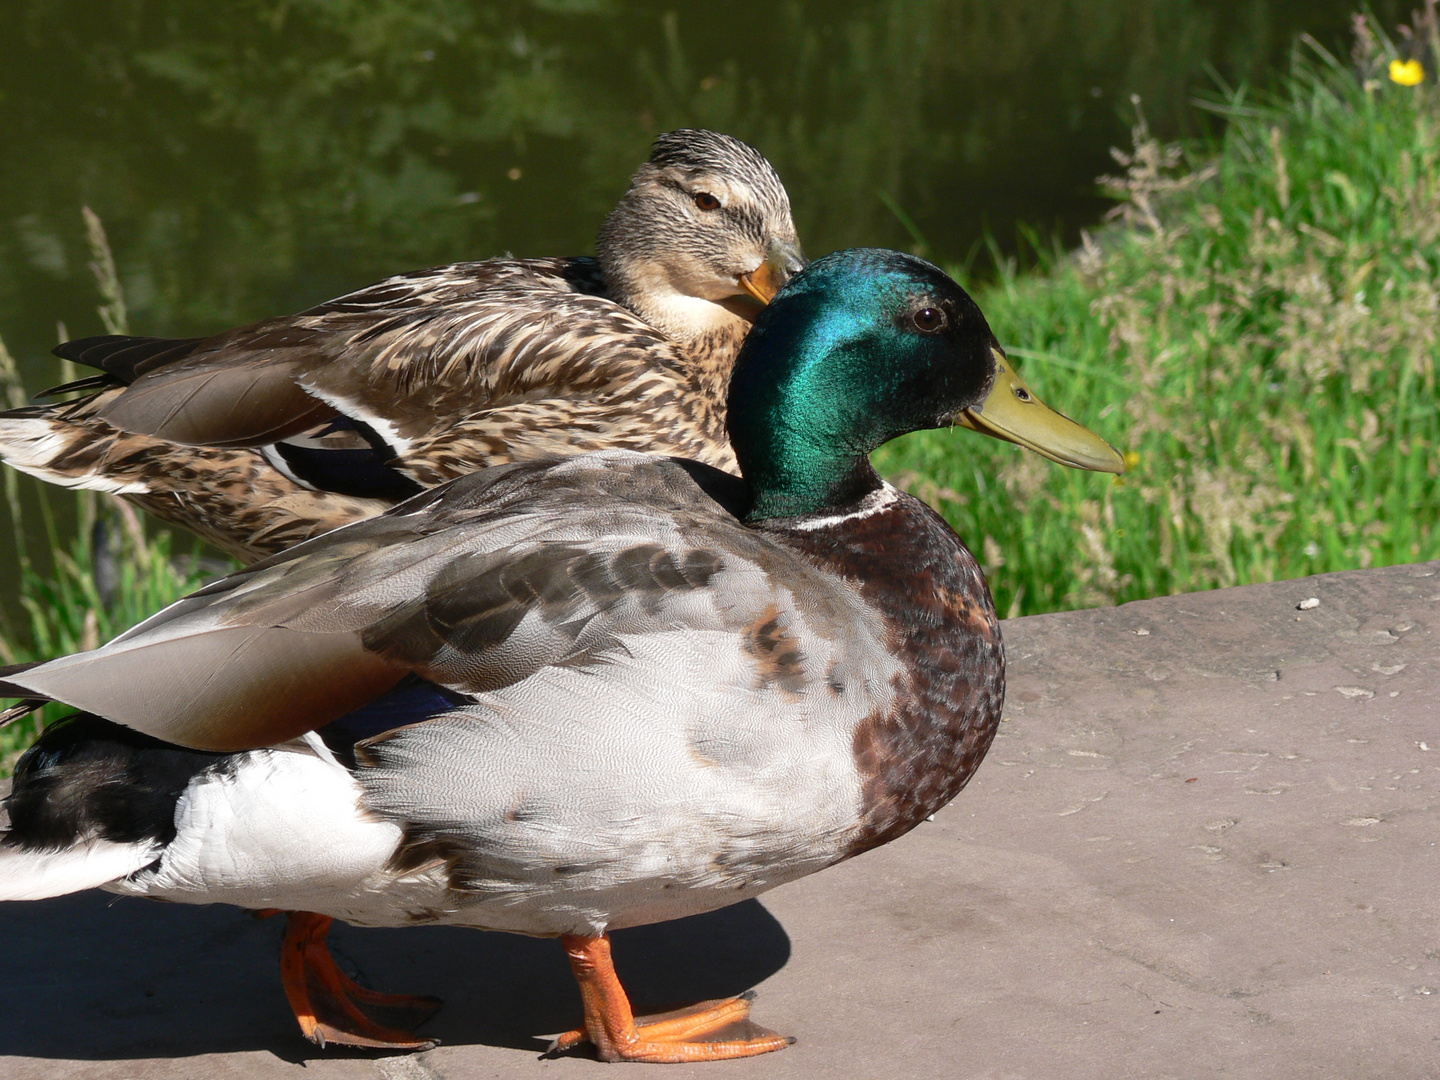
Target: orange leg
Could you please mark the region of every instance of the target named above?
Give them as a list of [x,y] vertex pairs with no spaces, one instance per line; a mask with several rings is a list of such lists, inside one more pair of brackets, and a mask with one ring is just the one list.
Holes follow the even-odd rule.
[[321,1047],[332,1044],[391,1049],[429,1049],[436,1045],[436,1040],[418,1038],[412,1032],[379,1024],[363,1011],[361,1005],[408,1014],[416,1026],[434,1014],[442,1004],[437,998],[384,994],[361,987],[339,970],[324,943],[332,918],[308,912],[291,912],[281,952],[281,972],[285,991],[304,1035]]
[[[586,1026],[558,1037],[550,1048],[551,1054],[568,1050],[587,1040],[593,1043],[600,1058],[606,1061],[634,1060],[661,1063],[691,1062],[751,1056],[782,1049],[795,1041],[754,1025],[748,1020],[749,996],[710,1002],[637,1022],[613,966],[608,936],[588,937],[562,935],[562,942],[581,990]],[[738,1035],[738,1037],[705,1042],[703,1036]],[[734,1026],[736,1031],[726,1033],[724,1029]]]

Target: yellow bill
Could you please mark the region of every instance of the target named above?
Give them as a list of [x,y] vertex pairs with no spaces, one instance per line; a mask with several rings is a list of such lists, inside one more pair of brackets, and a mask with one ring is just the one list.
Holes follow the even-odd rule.
[[956,423],[982,433],[1013,442],[1055,462],[1075,468],[1120,474],[1125,471],[1124,458],[1116,449],[1088,429],[1051,409],[1039,400],[1015,371],[1004,354],[997,347],[992,351],[998,368],[992,390],[981,403],[956,414]]

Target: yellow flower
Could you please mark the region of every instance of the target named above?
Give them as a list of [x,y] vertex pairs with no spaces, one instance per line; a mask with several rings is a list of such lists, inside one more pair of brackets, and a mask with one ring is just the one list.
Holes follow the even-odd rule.
[[1127,469],[1134,468],[1140,464],[1141,460],[1140,452],[1131,450],[1126,452],[1124,456],[1124,461]]
[[1420,84],[1425,78],[1424,68],[1418,60],[1412,59],[1403,62],[1397,59],[1389,62],[1389,76],[1392,81],[1404,86],[1414,86]]

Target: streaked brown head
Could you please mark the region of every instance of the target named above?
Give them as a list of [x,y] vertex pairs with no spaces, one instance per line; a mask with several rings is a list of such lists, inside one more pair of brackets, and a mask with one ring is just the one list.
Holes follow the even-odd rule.
[[805,262],[793,223],[788,195],[773,167],[757,150],[734,138],[714,132],[688,129],[662,134],[655,142],[650,159],[635,173],[628,191],[603,225],[597,244],[598,257],[614,298],[677,340],[690,341],[739,318],[749,320]]

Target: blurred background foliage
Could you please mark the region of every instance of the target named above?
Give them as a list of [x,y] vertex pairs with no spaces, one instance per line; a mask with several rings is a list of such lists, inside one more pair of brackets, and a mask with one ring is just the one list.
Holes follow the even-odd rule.
[[[1071,251],[1040,253],[1042,265],[1024,274],[1007,265],[978,295],[991,324],[1036,387],[1126,451],[1128,474],[1102,482],[986,439],[961,442],[946,432],[918,432],[880,450],[877,465],[939,507],[982,558],[1002,613],[1027,614],[1440,557],[1440,410],[1436,409],[1440,332],[1440,94],[1433,77],[1440,32],[1433,0],[1420,21],[1392,41],[1377,23],[1366,24],[1353,52],[1339,59],[1311,42],[1298,50],[1283,85],[1270,95],[1230,91],[1209,106],[1228,121],[1221,140],[1188,147],[1163,143],[1137,122],[1132,149],[1116,153],[1114,221]],[[1420,86],[1390,78],[1390,65],[1422,58],[1429,74]]]
[[1265,82],[1300,29],[1338,47],[1344,43],[1350,0],[781,0],[682,10],[655,0],[244,0],[208,6],[181,0],[9,0],[0,62],[0,327],[28,378],[48,379],[57,320],[76,336],[97,331],[78,207],[91,205],[108,226],[136,333],[196,334],[302,307],[405,268],[509,252],[525,255],[582,253],[656,132],[683,125],[716,127],[750,140],[774,160],[791,191],[802,236],[812,253],[858,244],[924,248],[935,258],[966,259],[987,230],[1012,251],[1021,223],[1072,242],[1108,205],[1092,181],[1108,167],[1108,147],[1126,142],[1130,94],[1140,94],[1158,137],[1192,134],[1202,117],[1189,102],[1211,67],[1230,82]]

